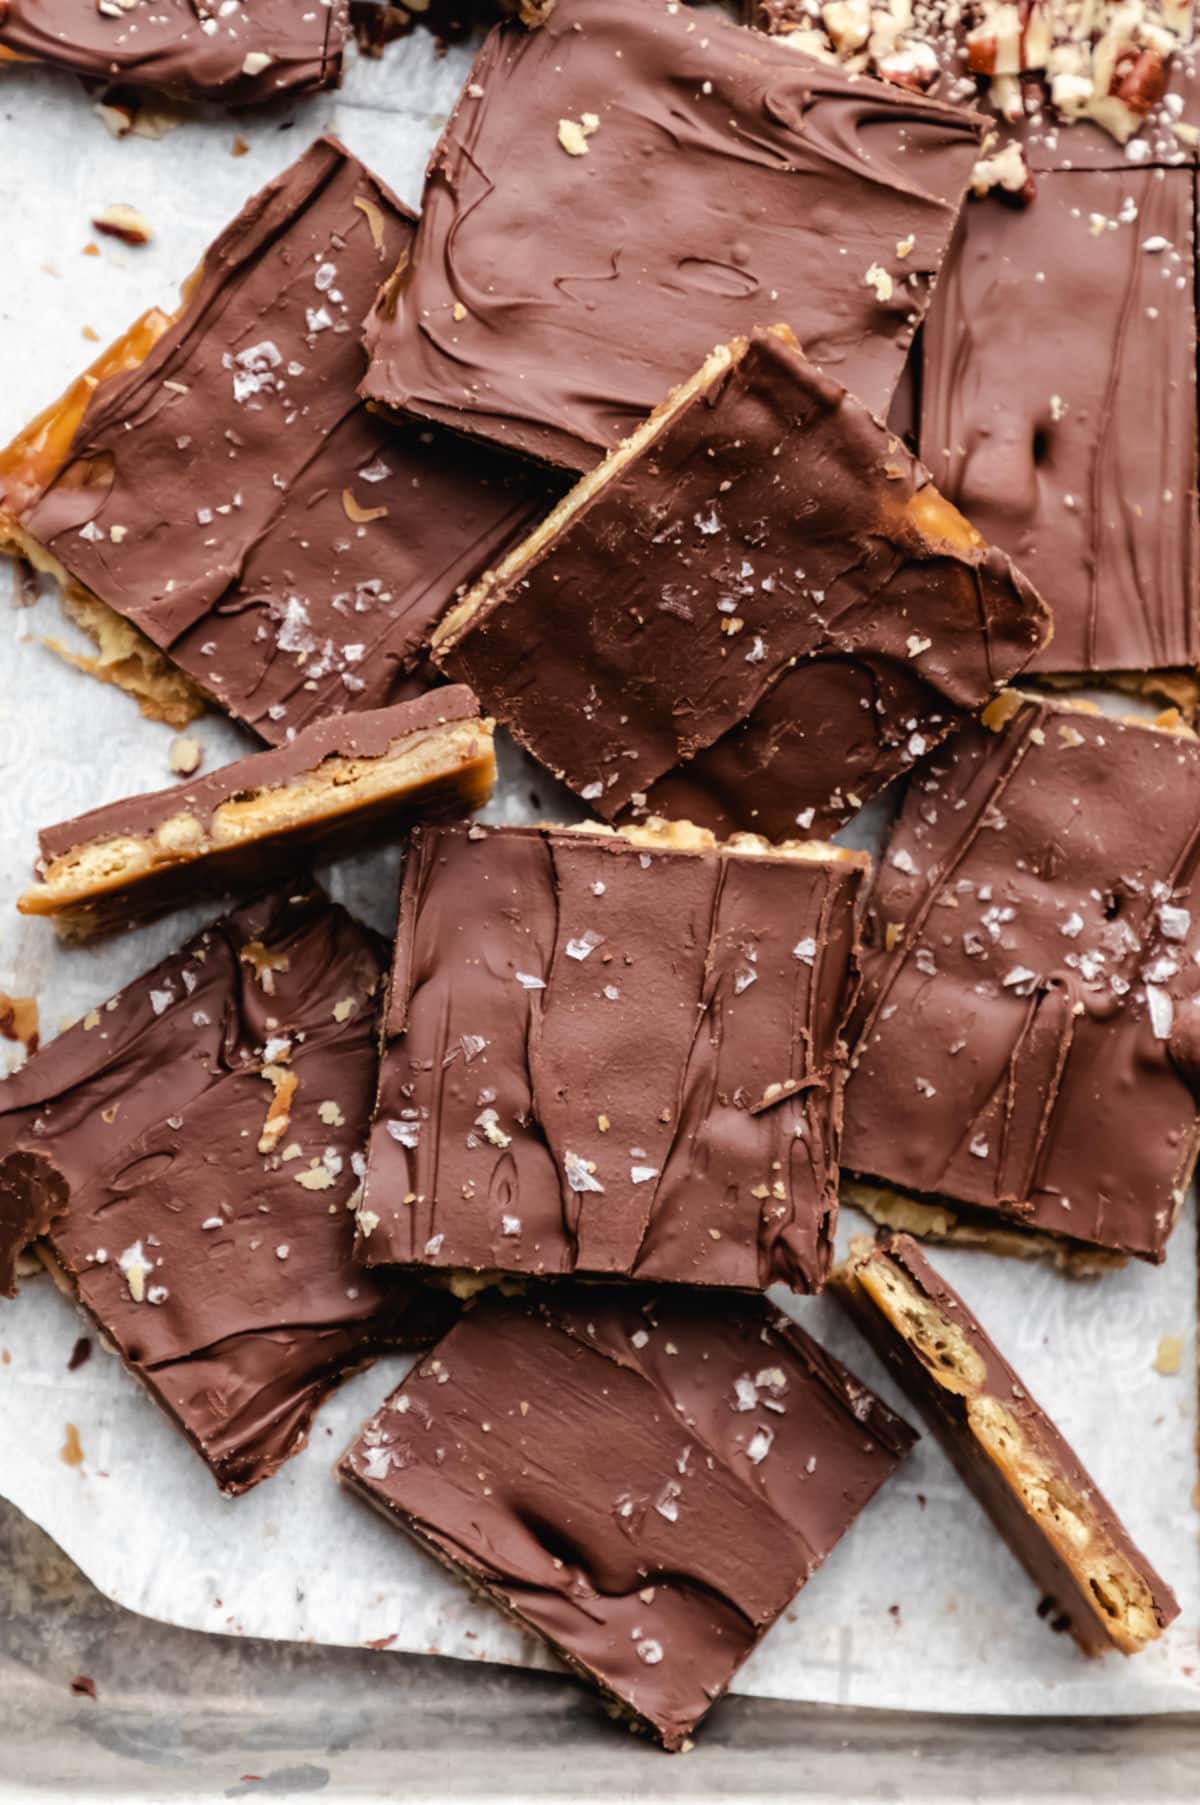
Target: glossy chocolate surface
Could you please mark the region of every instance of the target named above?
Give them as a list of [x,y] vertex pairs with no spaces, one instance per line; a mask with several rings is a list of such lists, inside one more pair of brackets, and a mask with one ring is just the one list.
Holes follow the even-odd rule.
[[[643,0],[560,0],[540,31],[501,26],[487,40],[430,166],[414,250],[368,322],[368,396],[579,471],[590,467],[721,341],[776,319],[790,324],[814,360],[879,412],[885,412],[946,247],[979,147],[980,125],[959,111],[846,75],[720,18]],[[886,297],[868,273],[877,267],[895,277]]]
[[535,1634],[675,1750],[912,1445],[912,1431],[800,1330],[757,1302],[724,1300],[718,1310],[678,1293],[641,1303],[635,1293],[589,1288],[538,1305],[491,1296],[478,1303],[396,1391],[343,1458],[340,1476],[454,1570]]
[[1200,1126],[1200,921],[1194,893],[1200,850],[1200,744],[1193,737],[1089,714],[1050,701],[1010,697],[1008,720],[966,729],[914,775],[879,872],[871,907],[854,1068],[847,1085],[843,1163],[854,1172],[1100,1247],[1160,1261],[1193,1166]]
[[459,635],[434,649],[447,672],[469,683],[520,741],[608,819],[632,807],[779,838],[838,825],[1021,669],[1048,632],[1048,617],[1033,589],[938,494],[921,464],[867,410],[777,333],[756,332],[734,368],[703,386],[629,463],[614,462],[604,484],[538,552],[496,583]]
[[57,1038],[0,1086],[0,1237],[12,1253],[43,1231],[58,1275],[126,1364],[188,1437],[224,1491],[238,1493],[267,1477],[303,1445],[315,1407],[340,1379],[385,1349],[428,1341],[453,1317],[449,1298],[363,1271],[352,1260],[353,1216],[375,1068],[382,947],[378,939],[318,895],[276,894],[236,910]]
[[431,628],[459,585],[543,509],[546,487],[507,459],[420,428],[398,430],[366,412],[355,393],[364,365],[357,331],[380,282],[412,240],[412,215],[334,139],[319,138],[289,170],[255,196],[206,253],[198,283],[182,313],[133,372],[101,384],[80,424],[65,467],[20,523],[82,586],[141,629],[212,698],[272,744],[325,715],[388,705],[410,693]]
[[779,1279],[800,1290],[818,1289],[829,1265],[835,1216],[844,1022],[853,992],[856,914],[867,870],[861,854],[800,859],[665,849],[599,833],[473,826],[415,830],[405,878],[358,1245],[367,1262],[544,1274],[601,1273],[757,1289]]
[[1054,612],[1055,636],[1030,668],[1058,672],[1134,672],[1200,663],[1200,524],[1196,509],[1197,442],[1192,173],[1188,170],[1130,169],[1047,173],[1027,209],[993,198],[968,204],[924,331],[920,449],[939,487],[984,535],[1011,554]]
[[334,86],[340,76],[347,21],[346,0],[241,0],[229,7],[216,0],[118,0],[103,6],[91,0],[4,0],[0,7],[0,49],[48,63],[97,82],[155,90],[183,100],[211,100],[241,106]]

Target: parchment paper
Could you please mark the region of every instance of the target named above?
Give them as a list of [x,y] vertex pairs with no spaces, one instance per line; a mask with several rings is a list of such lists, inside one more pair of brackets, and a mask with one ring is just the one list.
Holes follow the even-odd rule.
[[[1071,1282],[1044,1268],[977,1255],[934,1254],[1077,1447],[1145,1550],[1178,1588],[1184,1616],[1163,1641],[1134,1661],[1087,1662],[1035,1616],[1036,1594],[928,1436],[742,1672],[737,1690],[802,1700],[956,1711],[1118,1713],[1195,1709],[1200,1703],[1200,1569],[1194,1508],[1195,1226],[1191,1204],[1161,1270],[1135,1266],[1097,1282]],[[221,1498],[203,1466],[116,1361],[99,1350],[75,1373],[66,1364],[81,1323],[45,1279],[0,1308],[0,1492],[44,1527],[104,1592],[129,1608],[187,1627],[335,1643],[364,1643],[544,1666],[549,1658],[333,1483],[331,1462],[406,1367],[393,1359],[352,1380],[319,1414],[310,1447],[272,1480],[236,1503]],[[423,34],[351,69],[344,90],[253,118],[193,117],[161,141],[110,138],[80,86],[43,70],[0,74],[0,318],[0,442],[4,441],[94,356],[84,325],[106,342],[151,302],[173,303],[177,283],[246,196],[295,157],[317,131],[332,127],[415,207],[427,155],[469,63],[464,49],[439,58]],[[41,646],[41,636],[71,637],[52,596],[21,610],[8,566],[0,590],[0,990],[39,998],[45,1038],[176,946],[201,917],[179,915],[91,952],[61,950],[47,925],[21,920],[10,906],[28,878],[37,827],[130,792],[167,784],[170,730],[141,719],[130,700],[69,668]],[[345,864],[329,876],[334,892],[386,929],[394,913],[398,857],[387,853]],[[510,748],[492,819],[518,820],[579,812]],[[800,1299],[794,1314],[906,1414],[912,1414],[832,1302]],[[157,229],[153,244],[135,250],[90,232],[91,213],[117,199],[138,205]],[[231,724],[210,716],[197,725],[209,769],[251,746]],[[1153,1370],[1158,1341],[1167,1333],[1186,1336],[1179,1376]],[[76,1426],[85,1458],[76,1468],[61,1459],[68,1422]],[[241,158],[230,154],[236,134],[252,146]]]

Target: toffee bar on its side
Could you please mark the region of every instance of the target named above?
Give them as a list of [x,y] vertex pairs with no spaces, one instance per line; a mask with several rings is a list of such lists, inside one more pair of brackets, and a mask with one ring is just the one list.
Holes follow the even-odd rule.
[[943,1282],[908,1235],[888,1236],[874,1244],[862,1238],[852,1243],[850,1260],[833,1273],[835,1291],[927,1421],[962,1477],[1042,1594],[1085,1652],[1096,1656],[1114,1648],[1131,1655],[1158,1637],[1180,1612],[1173,1592],[1139,1552],[1087,1470],[957,1294]]
[[677,1751],[744,1661],[892,1473],[915,1439],[911,1429],[798,1328],[755,1300],[723,1301],[718,1310],[678,1291],[642,1304],[634,1293],[575,1288],[539,1303],[488,1296],[478,1302],[367,1424],[338,1467],[342,1480],[523,1628],[539,1636],[626,1717]]
[[421,426],[397,427],[372,415],[356,398],[365,363],[357,331],[384,274],[411,244],[414,219],[378,180],[334,139],[325,137],[258,193],[210,247],[175,319],[152,311],[0,454],[0,544],[58,578],[69,610],[101,646],[98,674],[135,690],[147,711],[181,722],[211,699],[274,745],[328,715],[389,706],[427,685],[428,633],[461,586],[550,505],[546,481],[503,455]]
[[371,366],[362,392],[382,406],[435,420],[576,471],[589,470],[714,346],[763,318],[789,319],[813,359],[883,415],[942,262],[980,147],[982,120],[884,84],[858,80],[709,12],[702,22],[687,8],[636,0],[559,0],[540,31],[502,26],[488,38],[429,166],[413,256],[401,262],[366,325]]
[[870,865],[865,855],[812,842],[775,848],[748,837],[721,845],[684,823],[614,831],[606,828],[417,828],[406,865],[367,1176],[358,1216],[360,1256],[370,1265],[393,1264],[460,1273],[589,1274],[758,1290],[779,1279],[797,1290],[818,1290],[830,1264],[836,1209],[845,1023],[856,981],[857,922]]
[[1192,170],[1128,169],[1118,171],[1070,170],[1040,176],[1035,204],[1019,209],[995,198],[967,205],[923,333],[919,450],[939,486],[987,536],[1015,558],[1054,612],[1055,634],[1029,668],[1061,674],[1120,673],[1144,688],[1148,673],[1179,672],[1159,688],[1195,706],[1200,658],[1200,517],[1197,512],[1197,405]]
[[202,778],[107,805],[40,833],[36,883],[17,902],[22,913],[54,917],[61,930],[75,938],[164,911],[200,896],[259,889],[305,861],[371,845],[416,819],[443,819],[468,814],[489,799],[495,772],[491,722],[480,720],[476,699],[464,686],[449,686],[392,708],[318,722],[282,748],[249,756]]
[[347,0],[241,0],[229,7],[212,0],[120,0],[114,5],[91,4],[89,0],[5,0],[0,7],[0,72],[6,59],[41,61],[79,76],[89,83],[152,91],[187,101],[216,101],[238,107],[334,87],[340,78],[348,20]]
[[434,635],[434,656],[451,675],[468,682],[522,743],[608,819],[639,809],[782,838],[837,825],[1016,675],[1049,635],[1048,614],[1031,588],[940,493],[907,449],[851,395],[804,357],[787,327],[773,327],[723,346],[446,615]]
[[846,1093],[843,1162],[849,1171],[981,1222],[1059,1236],[1072,1243],[1160,1262],[1192,1172],[1200,1139],[1200,922],[1195,893],[1200,850],[1200,742],[1188,731],[1106,717],[1080,704],[1007,692],[913,775],[881,864],[869,910],[863,986],[851,1031],[855,1048]]
[[304,1444],[314,1410],[343,1377],[387,1349],[428,1343],[453,1320],[453,1300],[412,1284],[365,1272],[352,1260],[353,1214],[374,1077],[383,944],[319,894],[280,894],[238,908],[50,1043],[0,1086],[0,1293],[12,1292],[17,1257],[34,1239],[52,1273],[204,1460],[223,1492],[239,1494],[270,1475]]

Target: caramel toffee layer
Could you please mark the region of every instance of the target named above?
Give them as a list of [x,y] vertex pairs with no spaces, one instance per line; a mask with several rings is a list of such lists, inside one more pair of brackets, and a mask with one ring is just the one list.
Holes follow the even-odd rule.
[[802,1332],[755,1300],[724,1301],[717,1312],[681,1292],[640,1305],[636,1297],[593,1289],[539,1304],[488,1296],[414,1370],[362,1432],[339,1466],[342,1478],[523,1627],[535,1633],[630,1716],[676,1750],[912,1445],[912,1431]]
[[1191,901],[1200,847],[1200,743],[1190,736],[1008,693],[915,773],[882,864],[872,902],[852,1075],[846,1089],[844,1162],[853,1172],[1102,1248],[1160,1261],[1196,1155],[1200,1082],[1200,923]]
[[1135,1547],[1112,1508],[1072,1450],[959,1297],[939,1277],[910,1237],[886,1236],[879,1245],[855,1241],[850,1261],[833,1275],[836,1289],[939,1439],[960,1474],[1038,1587],[1058,1628],[1066,1626],[1085,1652],[1098,1655],[1114,1647],[1129,1655],[1153,1640],[1180,1614],[1175,1595]]
[[371,366],[363,392],[376,402],[444,422],[574,470],[586,470],[711,349],[757,319],[788,319],[812,357],[876,410],[884,413],[937,274],[979,147],[980,121],[886,85],[858,80],[715,16],[636,0],[560,0],[541,31],[502,26],[488,38],[430,165],[414,250],[383,294],[366,330]]
[[364,366],[357,330],[382,278],[412,242],[413,218],[338,142],[324,137],[255,197],[210,248],[179,318],[139,322],[133,346],[112,348],[91,398],[78,386],[0,456],[0,507],[13,545],[138,628],[209,696],[272,744],[330,713],[387,706],[404,696],[425,653],[430,629],[455,591],[546,506],[546,485],[503,457],[419,427],[396,430],[358,404],[355,391]]
[[994,199],[968,206],[924,332],[920,442],[922,456],[940,487],[987,537],[1012,554],[1052,608],[1056,633],[1033,667],[1057,672],[1136,671],[1200,663],[1200,552],[1198,548],[1192,173],[1186,169],[1060,172],[1040,178],[1035,203],[1021,210]]
[[722,846],[682,823],[650,830],[458,827],[416,830],[406,869],[365,1195],[359,1212],[360,1252],[368,1263],[555,1274],[579,1272],[759,1289],[778,1279],[799,1290],[818,1289],[829,1266],[836,1206],[845,1020],[854,972],[857,908],[869,865],[864,856],[814,844],[773,850],[760,841]]
[[631,807],[779,837],[838,824],[1020,671],[1048,632],[1047,614],[1031,588],[935,489],[922,465],[855,398],[804,358],[785,329],[771,329],[713,352],[706,365],[444,618],[434,654],[450,673],[469,682],[526,747],[609,819]]
[[41,832],[37,883],[17,903],[23,913],[54,916],[74,935],[136,919],[201,895],[261,887],[311,856],[321,857],[370,844],[411,819],[455,817],[483,804],[490,794],[495,767],[490,724],[480,721],[476,700],[468,689],[455,685],[389,709],[318,722],[284,748],[251,756],[189,783],[120,801]]
[[375,1068],[381,949],[377,939],[319,896],[279,894],[236,910],[52,1042],[0,1087],[0,1287],[10,1290],[15,1257],[34,1236],[43,1236],[52,1270],[208,1464],[222,1490],[236,1494],[267,1477],[303,1445],[314,1409],[343,1376],[386,1348],[428,1341],[448,1322],[448,1300],[361,1270],[352,1260],[353,1216]]
[[213,100],[241,106],[334,86],[340,76],[347,21],[346,0],[242,0],[230,7],[213,0],[118,0],[112,5],[89,4],[87,0],[4,0],[0,7],[0,54],[43,61],[97,82],[157,90],[180,99]]

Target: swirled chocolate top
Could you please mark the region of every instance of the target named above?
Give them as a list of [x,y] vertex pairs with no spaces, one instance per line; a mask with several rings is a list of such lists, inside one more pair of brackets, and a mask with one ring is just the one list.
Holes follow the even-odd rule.
[[714,344],[777,318],[791,324],[813,360],[884,414],[944,254],[979,147],[981,123],[962,112],[826,66],[718,17],[642,0],[560,0],[541,30],[502,26],[489,36],[431,163],[414,247],[367,324],[371,364],[363,392],[371,398],[581,471],[589,467],[701,361]]
[[853,993],[856,916],[869,863],[863,855],[814,844],[774,850],[762,842],[721,844],[681,824],[617,836],[603,829],[501,828],[417,829],[405,874],[367,1181],[359,1214],[360,1252],[371,1263],[540,1274],[602,1274],[758,1290],[779,1279],[799,1290],[818,1290],[828,1268],[836,1207],[844,1019]]
[[675,1750],[729,1684],[735,1672],[895,1469],[915,1439],[909,1427],[798,1328],[756,1300],[723,1300],[719,1309],[680,1291],[643,1301],[635,1291],[588,1286],[537,1304],[491,1296],[474,1306],[365,1427],[339,1466],[344,1481],[554,1650],[629,1716]]
[[457,589],[543,508],[546,485],[507,457],[419,428],[400,430],[370,415],[355,393],[365,365],[357,331],[381,279],[411,243],[413,218],[363,165],[327,136],[254,197],[209,249],[182,311],[132,369],[100,383],[78,424],[66,460],[32,499],[21,497],[19,531],[82,588],[138,627],[216,702],[274,744],[321,716],[400,701],[424,653],[430,629]]
[[317,894],[268,896],[227,916],[46,1046],[0,1088],[0,1286],[10,1287],[14,1254],[41,1235],[57,1275],[209,1466],[222,1490],[239,1493],[266,1477],[303,1445],[314,1410],[328,1390],[375,1353],[431,1339],[454,1313],[449,1298],[360,1269],[352,1259],[353,1216],[374,1075],[382,948],[377,938]]
[[1027,582],[937,491],[924,468],[864,406],[800,353],[787,331],[772,329],[722,349],[596,471],[584,477],[549,521],[503,560],[437,628],[434,653],[452,676],[467,682],[528,749],[609,819],[631,808],[781,838],[837,825],[1020,671],[1049,633],[1048,614]]
[[235,0],[231,6],[218,0],[55,0],[0,0],[0,50],[51,64],[97,82],[158,91],[182,99],[211,100],[242,106],[334,86],[340,75],[348,21],[346,0]]
[[1091,1245],[1160,1261],[1195,1159],[1200,1132],[1200,926],[1194,894],[1200,847],[1200,745],[1194,737],[1009,694],[914,773],[874,891],[854,1068],[847,1086],[844,1164],[857,1173]]

